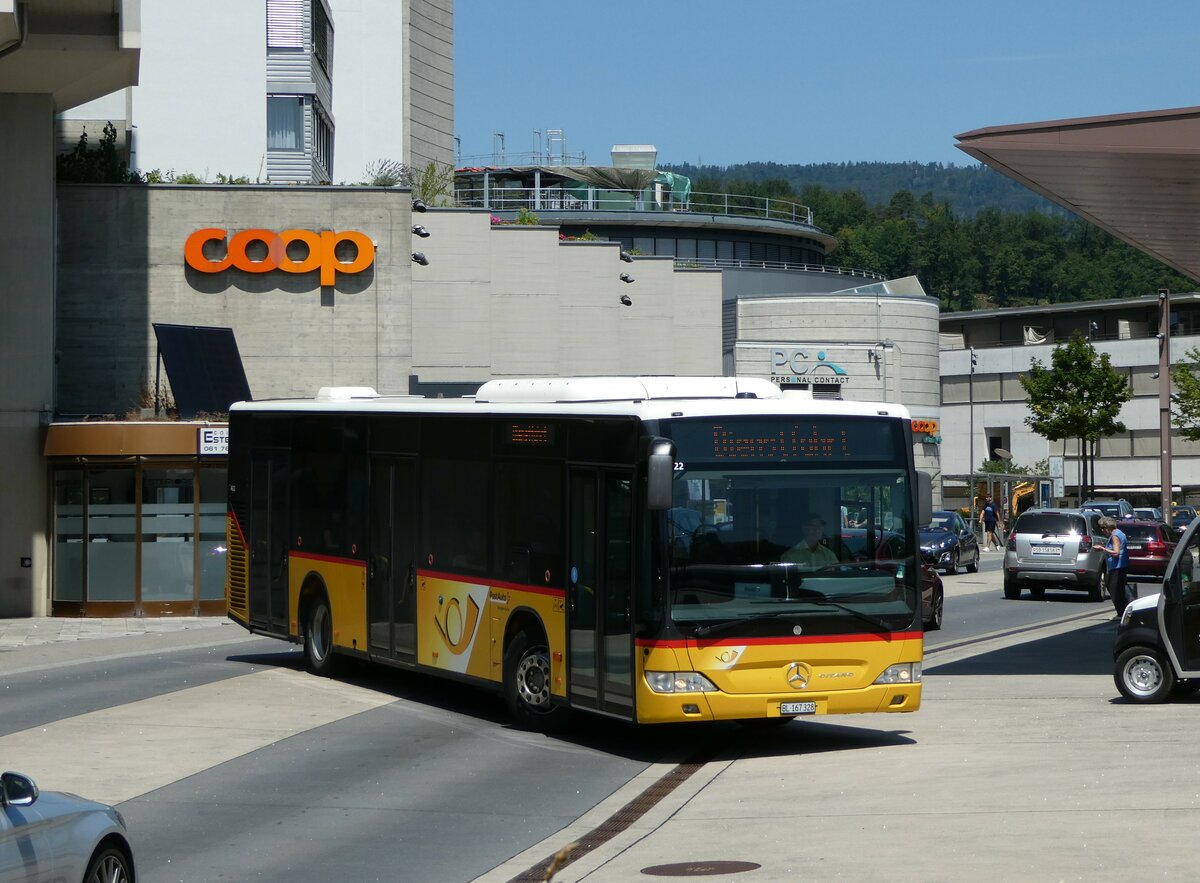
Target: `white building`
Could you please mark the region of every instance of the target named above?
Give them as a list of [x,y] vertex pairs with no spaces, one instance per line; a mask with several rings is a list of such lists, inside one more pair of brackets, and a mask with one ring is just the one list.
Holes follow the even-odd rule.
[[[1073,439],[1051,442],[1033,433],[1024,422],[1030,413],[1019,377],[1029,369],[1034,359],[1049,368],[1054,347],[1067,341],[1075,331],[1090,338],[1098,353],[1108,353],[1112,366],[1128,379],[1134,397],[1122,407],[1119,417],[1128,431],[1099,441],[1095,461],[1095,493],[1102,497],[1125,498],[1138,505],[1158,505],[1160,492],[1158,296],[1150,295],[1136,298],[945,314],[941,318],[941,409],[944,440],[942,466],[946,475],[965,475],[996,457],[996,448],[1009,451],[1014,462],[1029,467],[1052,456],[1064,456],[1064,499],[1079,503],[1080,463],[1078,442]],[[1189,350],[1200,347],[1200,294],[1192,293],[1170,295],[1171,322],[1170,363],[1185,361]],[[1170,439],[1172,478],[1176,502],[1200,500],[1200,443],[1185,440],[1175,428]],[[972,347],[978,362],[971,373]]]
[[84,130],[94,145],[106,122],[113,121],[132,168],[144,172],[157,169],[162,175],[189,173],[213,182],[220,175],[266,183],[360,183],[368,164],[382,159],[400,161],[419,168],[431,161],[448,164],[453,161],[453,0],[210,0],[203,5],[177,0],[160,0],[142,7],[141,24],[144,40],[138,84],[66,111],[60,116],[59,150],[71,148]]

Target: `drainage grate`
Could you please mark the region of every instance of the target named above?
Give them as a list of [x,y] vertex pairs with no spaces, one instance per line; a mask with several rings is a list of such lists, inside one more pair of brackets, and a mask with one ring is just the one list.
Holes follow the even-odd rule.
[[711,755],[678,765],[578,841],[563,849],[513,878],[507,883],[542,883],[551,879],[553,875],[578,859],[584,856],[625,830],[696,772],[712,757]]
[[674,877],[685,877],[714,876],[752,871],[762,867],[757,863],[742,861],[717,861],[699,862],[693,861],[660,865],[643,868],[640,873],[651,876]]

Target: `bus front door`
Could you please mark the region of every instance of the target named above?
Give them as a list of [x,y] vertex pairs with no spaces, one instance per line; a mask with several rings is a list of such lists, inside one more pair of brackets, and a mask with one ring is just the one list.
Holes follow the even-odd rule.
[[415,467],[412,459],[392,456],[373,456],[370,468],[370,553],[368,561],[368,608],[370,652],[375,655],[409,661],[415,660],[416,647],[415,624],[416,508]]
[[269,633],[288,635],[288,584],[290,531],[289,510],[289,455],[283,451],[255,450],[251,456],[250,588],[249,607],[251,624]]
[[625,470],[574,468],[570,477],[570,561],[568,577],[569,693],[573,705],[603,711],[626,718],[633,717],[632,648],[632,474]]

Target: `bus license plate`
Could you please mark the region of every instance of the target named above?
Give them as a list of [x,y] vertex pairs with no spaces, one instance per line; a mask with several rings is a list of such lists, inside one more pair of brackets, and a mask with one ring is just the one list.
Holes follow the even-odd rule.
[[1055,546],[1033,546],[1031,550],[1033,555],[1050,556],[1061,556],[1061,547]]
[[787,702],[781,703],[780,710],[780,716],[806,714],[816,714],[816,702],[810,701],[808,702]]

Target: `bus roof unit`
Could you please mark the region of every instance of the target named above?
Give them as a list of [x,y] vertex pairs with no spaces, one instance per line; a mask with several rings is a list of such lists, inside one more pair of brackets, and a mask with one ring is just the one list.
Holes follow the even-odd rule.
[[594,377],[532,378],[491,380],[480,387],[475,398],[478,403],[545,403],[627,401],[640,401],[670,399],[724,399],[737,398],[778,399],[782,395],[779,387],[767,380],[750,377],[652,376],[638,377]]

